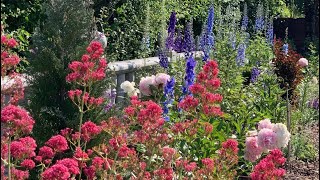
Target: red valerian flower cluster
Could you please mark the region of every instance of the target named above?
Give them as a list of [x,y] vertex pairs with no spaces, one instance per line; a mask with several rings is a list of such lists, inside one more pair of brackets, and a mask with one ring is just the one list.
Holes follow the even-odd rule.
[[11,52],[10,49],[14,48],[18,46],[18,44],[14,38],[12,38],[8,39],[6,35],[2,34],[2,30],[1,33],[1,76],[5,76],[7,74],[7,70],[13,70],[18,63],[19,65],[20,60],[19,56]]
[[8,105],[1,110],[1,123],[3,123],[2,131],[8,136],[19,135],[21,136],[30,134],[33,128],[33,126],[35,122],[25,109],[19,107],[14,105]]
[[195,84],[191,85],[189,89],[193,96],[189,95],[184,98],[179,104],[179,108],[189,112],[195,112],[198,106],[201,105],[199,110],[208,116],[222,116],[223,114],[220,107],[216,104],[221,102],[223,98],[220,94],[213,93],[219,88],[221,83],[219,78],[217,77],[219,71],[217,62],[213,60],[209,60],[204,66],[201,72],[197,75],[197,79]]
[[271,151],[269,155],[268,155],[263,159],[255,166],[253,171],[250,175],[251,179],[254,180],[264,180],[275,179],[279,179],[283,178],[286,172],[283,168],[280,168],[278,167],[283,166],[286,160],[283,156],[283,154],[280,149],[275,149]]
[[12,51],[11,49],[16,47],[19,45],[18,44],[14,38],[12,38],[8,39],[7,35],[3,34],[2,29],[1,30],[1,105],[3,108],[4,104],[17,104],[19,100],[23,98],[24,96],[24,88],[22,80],[22,76],[18,73],[15,72],[15,67],[19,64],[20,60],[19,56]]
[[105,77],[105,72],[107,65],[107,61],[103,58],[101,58],[102,54],[103,54],[104,50],[102,47],[101,43],[95,41],[91,43],[87,49],[88,54],[84,54],[82,57],[81,61],[74,61],[69,64],[69,68],[74,72],[69,73],[66,78],[67,82],[75,82],[83,86],[86,86],[89,82],[91,83],[96,81],[103,80]]

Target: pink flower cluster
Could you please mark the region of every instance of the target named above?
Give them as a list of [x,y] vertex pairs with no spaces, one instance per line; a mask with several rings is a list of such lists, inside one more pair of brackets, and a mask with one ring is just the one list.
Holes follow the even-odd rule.
[[142,94],[146,96],[150,96],[152,94],[151,90],[151,86],[154,86],[155,88],[162,89],[167,83],[169,79],[170,81],[170,76],[164,73],[159,73],[155,76],[151,76],[143,77],[140,81],[139,85],[139,89]]
[[1,76],[5,76],[7,72],[7,70],[14,68],[20,61],[20,59],[18,55],[12,53],[9,49],[14,48],[18,46],[18,44],[14,38],[12,38],[8,39],[6,35],[2,34],[2,30],[1,33]]
[[80,84],[81,85],[86,86],[89,82],[93,82],[97,81],[102,80],[105,78],[105,73],[107,65],[107,61],[103,58],[99,58],[101,57],[104,51],[100,42],[94,41],[88,45],[90,46],[86,49],[88,54],[84,54],[82,57],[81,61],[74,61],[69,64],[69,68],[74,72],[69,73],[66,78],[67,82],[76,82]]
[[279,148],[286,147],[290,139],[290,134],[285,125],[281,123],[278,123],[274,124],[268,119],[264,119],[259,122],[258,127],[259,132],[251,132],[251,133],[246,139],[246,143],[245,154],[244,158],[249,161],[253,162],[260,158],[262,152],[267,152],[274,149]]
[[9,101],[7,102],[10,104],[17,104],[19,100],[23,98],[24,96],[24,88],[21,75],[19,73],[15,73],[15,69],[18,64],[19,64],[20,60],[19,56],[12,51],[11,49],[16,47],[19,45],[18,44],[14,38],[7,39],[9,38],[6,35],[2,33],[2,28],[1,31],[1,106],[3,107],[5,103],[5,97],[10,97]]
[[25,109],[19,107],[14,105],[8,105],[1,110],[1,122],[6,127],[2,127],[2,131],[5,132],[5,135],[10,136],[15,135],[13,134],[20,135],[25,135],[30,134],[33,128],[33,126],[35,122]]
[[282,152],[278,149],[275,149],[271,151],[269,155],[268,155],[263,159],[255,166],[253,171],[250,175],[251,179],[254,180],[263,180],[278,179],[282,179],[284,176],[286,172],[284,169],[278,167],[285,165],[284,164],[286,160],[283,156]]
[[213,60],[209,60],[204,66],[201,72],[197,76],[197,80],[195,84],[191,85],[189,89],[193,96],[188,95],[181,101],[178,106],[182,109],[189,112],[190,111],[194,112],[200,104],[200,109],[205,115],[210,116],[223,116],[220,106],[216,105],[221,102],[223,98],[222,95],[214,93],[220,86],[221,83],[219,78],[217,77],[219,71],[217,62]]

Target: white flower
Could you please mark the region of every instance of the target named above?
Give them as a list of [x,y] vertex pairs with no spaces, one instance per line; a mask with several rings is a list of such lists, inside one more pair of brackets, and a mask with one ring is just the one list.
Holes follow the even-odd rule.
[[141,92],[133,86],[135,86],[135,83],[133,82],[125,81],[120,85],[121,89],[123,89],[125,93],[127,93],[129,97],[134,96],[135,96],[139,93]]
[[280,123],[275,123],[277,124],[274,124],[272,129],[276,134],[276,145],[278,148],[285,147],[287,146],[290,139],[291,134],[290,133],[287,129],[287,128],[284,124]]
[[317,77],[314,76],[312,79],[312,83],[314,84],[318,84],[318,80]]

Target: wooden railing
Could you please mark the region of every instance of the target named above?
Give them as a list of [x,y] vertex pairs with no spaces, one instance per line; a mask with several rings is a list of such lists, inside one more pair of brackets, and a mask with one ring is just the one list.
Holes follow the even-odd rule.
[[[140,70],[142,70],[145,68],[159,65],[159,61],[160,61],[158,57],[150,57],[148,58],[138,59],[122,61],[112,62],[108,64],[108,71],[113,71],[115,74],[114,80],[116,87],[117,88],[112,90],[117,92],[116,93],[116,97],[115,102],[120,102],[122,97],[124,96],[124,92],[120,87],[121,84],[125,81],[129,81],[131,82],[135,80],[135,73]],[[169,59],[168,57],[169,62],[185,58],[185,54],[183,53],[177,53],[173,51],[173,52],[169,53]],[[197,51],[193,53],[195,57],[200,57],[204,55],[201,51]],[[1,86],[6,83],[7,79],[5,78],[6,79],[2,79]],[[25,83],[24,84],[27,90],[28,85],[29,84]]]

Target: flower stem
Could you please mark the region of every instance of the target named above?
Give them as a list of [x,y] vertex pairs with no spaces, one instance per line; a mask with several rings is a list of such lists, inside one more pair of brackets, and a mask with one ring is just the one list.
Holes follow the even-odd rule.
[[[81,128],[83,119],[84,111],[84,97],[82,97],[81,101],[80,114],[79,120],[80,118],[79,125],[79,130],[80,138],[78,140],[78,147],[82,148],[81,147],[81,142],[80,144],[81,140]],[[86,86],[84,89],[83,96],[85,95],[86,91]]]
[[11,150],[10,152],[11,146],[10,148],[11,142],[11,137],[9,137],[8,146],[8,180],[11,180]]

